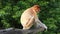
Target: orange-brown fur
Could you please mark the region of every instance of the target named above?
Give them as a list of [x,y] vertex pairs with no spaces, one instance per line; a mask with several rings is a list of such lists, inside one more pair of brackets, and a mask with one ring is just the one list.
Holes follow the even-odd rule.
[[[29,8],[22,13],[21,18],[21,23],[23,27],[23,29],[30,29],[30,28],[33,24],[34,23],[36,18],[38,18],[37,14],[39,11],[40,10],[39,5],[35,5],[33,6],[30,8]],[[33,18],[32,19],[32,17],[33,17]]]

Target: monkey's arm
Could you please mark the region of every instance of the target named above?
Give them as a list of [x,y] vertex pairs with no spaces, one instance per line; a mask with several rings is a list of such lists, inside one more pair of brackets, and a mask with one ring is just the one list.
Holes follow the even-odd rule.
[[34,20],[34,16],[32,17],[31,17],[29,21],[26,23],[26,27],[28,27],[33,24]]

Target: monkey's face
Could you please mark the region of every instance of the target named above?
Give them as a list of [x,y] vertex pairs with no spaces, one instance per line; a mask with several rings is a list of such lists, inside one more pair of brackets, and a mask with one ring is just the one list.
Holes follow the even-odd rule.
[[34,5],[33,7],[36,12],[38,13],[40,10],[40,9],[39,5]]
[[35,10],[37,13],[41,10],[40,9],[39,7],[36,7]]

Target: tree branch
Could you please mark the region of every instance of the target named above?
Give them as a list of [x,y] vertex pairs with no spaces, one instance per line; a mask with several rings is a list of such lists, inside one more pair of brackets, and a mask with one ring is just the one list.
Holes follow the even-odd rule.
[[0,30],[0,34],[35,34],[39,32],[42,32],[43,31],[41,27],[41,29],[34,29],[26,30],[13,28],[7,28],[9,29],[4,29]]

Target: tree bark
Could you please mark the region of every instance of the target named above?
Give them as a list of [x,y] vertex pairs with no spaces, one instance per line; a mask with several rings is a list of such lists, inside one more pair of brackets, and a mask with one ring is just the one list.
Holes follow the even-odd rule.
[[0,30],[0,34],[35,34],[39,32],[42,32],[42,29],[34,29],[26,30],[13,28],[7,28],[9,29],[4,29]]

